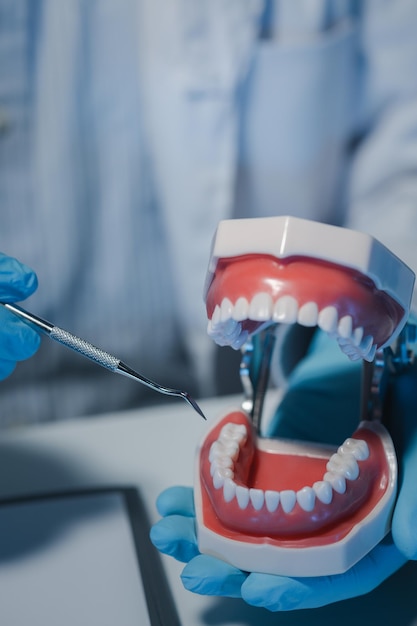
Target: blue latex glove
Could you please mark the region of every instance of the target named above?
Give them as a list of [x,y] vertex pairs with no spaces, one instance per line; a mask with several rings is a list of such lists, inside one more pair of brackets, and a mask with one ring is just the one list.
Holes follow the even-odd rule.
[[[38,333],[1,306],[0,309],[0,379],[6,378],[14,370],[17,361],[26,359],[33,355],[39,346],[40,340]],[[15,259],[0,253],[0,302],[14,302],[22,300],[31,295],[37,289],[37,278],[35,273],[29,268]]]
[[[151,530],[151,539],[159,550],[187,563],[182,574],[183,585],[189,590],[202,594],[243,598],[248,604],[264,607],[272,611],[314,608],[364,594],[375,588],[404,564],[409,559],[417,559],[417,493],[415,489],[415,477],[417,473],[417,437],[416,428],[417,402],[416,395],[417,367],[395,381],[391,395],[392,432],[400,458],[400,492],[393,520],[392,533],[356,565],[344,574],[325,577],[296,578],[254,573],[249,574],[212,557],[199,554],[196,539],[192,488],[174,487],[162,493],[156,503],[162,518]],[[289,437],[332,442],[339,442],[352,433],[358,421],[361,363],[351,363],[331,340],[319,332],[309,353],[292,374],[289,389],[271,425],[271,434]]]

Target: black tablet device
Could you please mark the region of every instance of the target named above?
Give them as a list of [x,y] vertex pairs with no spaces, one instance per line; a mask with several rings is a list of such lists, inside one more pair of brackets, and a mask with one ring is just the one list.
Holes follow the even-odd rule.
[[180,622],[159,555],[149,540],[149,523],[144,505],[137,488],[121,488],[65,492],[4,500],[0,502],[0,623],[9,626],[45,626],[58,624],[62,626],[93,626],[179,626]]

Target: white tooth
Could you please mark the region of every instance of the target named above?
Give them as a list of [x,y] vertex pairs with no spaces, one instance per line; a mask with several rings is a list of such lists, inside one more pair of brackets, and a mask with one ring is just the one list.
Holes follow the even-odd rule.
[[243,424],[238,424],[231,422],[229,422],[223,426],[221,430],[219,440],[225,443],[234,442],[240,443],[245,441],[247,437],[247,427]]
[[223,487],[225,479],[226,478],[231,478],[234,476],[225,475],[225,474],[228,470],[217,468],[213,474],[213,485],[215,489],[219,489]]
[[360,343],[362,340],[364,331],[363,327],[357,327],[353,332],[352,339],[353,337],[353,344],[358,347]]
[[249,489],[245,487],[238,485],[240,486],[236,486],[236,496],[238,503],[239,507],[243,510],[246,509],[249,502]]
[[351,361],[356,361],[362,358],[360,353],[357,348],[350,343],[345,340],[344,339],[344,343],[339,343],[340,348],[343,353],[346,354]]
[[218,472],[216,472],[213,476],[213,485],[215,489],[219,489],[223,486],[224,482],[224,479],[220,476]]
[[350,480],[354,480],[358,477],[359,473],[359,468],[356,460],[353,455],[349,454],[343,455],[337,454],[333,454],[330,458],[325,468],[329,471],[337,472],[341,474],[346,478]]
[[280,499],[281,505],[285,513],[291,513],[295,505],[296,501],[296,496],[295,491],[291,490],[285,490],[280,492]]
[[344,352],[350,356],[352,356],[358,353],[358,348],[356,347],[351,343],[348,343],[341,346]]
[[369,449],[368,445],[365,440],[360,440],[353,438],[348,438],[340,447],[338,451],[343,454],[352,454],[356,460],[361,461],[366,460],[369,456]]
[[328,306],[321,310],[318,317],[318,326],[324,331],[328,333],[333,333],[337,330],[338,320],[338,312],[335,306]]
[[236,350],[241,348],[243,345],[247,340],[249,335],[248,331],[244,330],[246,331],[241,332],[237,339],[231,344],[231,347]]
[[307,512],[311,512],[314,508],[315,502],[315,494],[314,490],[310,487],[306,486],[297,492],[296,496],[298,504],[303,510]]
[[238,324],[235,320],[229,319],[224,322],[218,328],[221,333],[222,337],[229,340],[234,339],[234,335],[237,329],[237,335],[240,331],[240,328]]
[[338,334],[343,338],[350,338],[352,334],[352,317],[348,315],[346,315],[340,319],[338,326]]
[[361,350],[362,354],[367,354],[371,348],[373,344],[373,338],[370,334],[361,341],[359,345],[359,349]]
[[220,346],[220,347],[229,346],[230,344],[230,342],[228,338],[223,336],[224,335],[212,335],[212,337],[216,344]]
[[210,448],[209,457],[209,461],[211,462],[216,458],[223,456],[226,454],[225,447],[222,443],[217,440],[213,442]]
[[222,442],[218,441],[213,443],[210,449],[209,456],[209,460],[211,463],[218,462],[222,463],[223,459],[232,462],[236,459],[239,453],[240,449],[238,445],[229,444],[225,445]]
[[369,448],[367,442],[362,439],[355,439],[353,438],[349,440],[356,442],[352,446],[352,453],[355,458],[359,461],[366,461],[369,457]]
[[236,437],[242,438],[246,437],[247,429],[245,425],[241,423],[229,422],[222,427],[221,431],[221,435],[224,435],[226,438],[229,437],[233,439]]
[[229,320],[232,316],[233,311],[233,307],[232,303],[228,298],[224,298],[221,304],[221,316],[220,318],[222,322]]
[[224,439],[226,440],[234,435],[235,431],[235,426],[237,425],[233,422],[226,422],[222,427],[220,431],[220,434],[219,439]]
[[249,311],[249,319],[257,321],[266,321],[271,319],[272,315],[272,307],[273,305],[271,296],[267,293],[262,292],[255,295],[252,300],[250,304]]
[[336,339],[338,344],[341,347],[347,346],[351,346],[352,345],[351,340],[350,338],[343,338],[339,336],[338,335]]
[[207,333],[210,335],[214,334],[213,333],[212,322],[211,320],[208,320],[207,327]]
[[231,339],[233,343],[241,336],[242,328],[241,323],[236,323],[236,326],[232,336],[229,338]]
[[236,461],[239,455],[240,450],[240,446],[236,443],[229,443],[227,447],[227,453],[229,457],[232,461]]
[[298,323],[302,325],[307,327],[311,327],[317,325],[318,317],[318,305],[314,302],[308,302],[301,306],[299,310],[297,319]]
[[352,480],[356,480],[359,475],[359,467],[357,462],[354,456],[350,454],[351,455],[344,455],[343,458],[345,464],[344,475],[347,479]]
[[221,310],[219,306],[217,304],[213,312],[211,320],[213,329],[220,323],[221,314]]
[[333,492],[332,487],[330,483],[326,481],[318,481],[313,484],[313,488],[315,492],[317,497],[322,503],[326,504],[330,504],[332,500]]
[[215,461],[219,461],[223,459],[228,459],[232,462],[237,457],[240,451],[240,448],[237,442],[230,442],[222,441],[218,440],[217,442],[220,446],[210,449],[209,459]]
[[265,502],[267,510],[271,513],[273,513],[277,508],[280,500],[280,496],[279,492],[271,490],[267,490],[266,492],[265,490]]
[[343,466],[343,462],[342,458],[339,454],[335,453],[330,458],[326,465],[326,469],[329,471],[337,472],[343,475],[344,475]]
[[234,479],[235,474],[232,468],[228,467],[224,467],[221,465],[217,465],[216,463],[212,463],[210,467],[210,473],[213,479],[213,485],[218,489],[223,486],[223,483],[226,478]]
[[247,299],[243,297],[239,297],[234,306],[232,316],[236,321],[242,321],[248,319],[249,304]]
[[224,499],[226,502],[230,502],[234,499],[236,492],[236,486],[235,482],[231,479],[227,478],[224,483],[223,490],[223,495]]
[[210,473],[213,478],[215,472],[218,470],[218,466],[215,461],[213,461],[210,466]]
[[216,341],[217,339],[221,340],[223,335],[222,332],[222,325],[220,324],[213,326],[213,322],[209,319],[207,327],[207,332],[210,337],[214,340]]
[[232,459],[231,459],[227,457],[222,457],[224,458],[219,458],[214,460],[211,464],[210,469],[211,475],[213,476],[216,471],[219,470],[227,470],[225,469],[231,470],[231,475],[228,477],[233,478],[233,464]]
[[238,325],[233,332],[227,336],[229,342],[229,346],[234,344],[239,337],[240,337],[241,331],[240,324],[238,324]]
[[367,336],[360,342],[359,349],[363,358],[368,361],[372,361],[375,355],[376,349],[376,345],[373,344],[373,336]]
[[330,483],[334,491],[340,494],[344,494],[346,490],[346,480],[343,475],[333,472],[326,472],[324,475],[323,480]]
[[298,305],[297,301],[292,296],[286,295],[288,296],[283,296],[275,303],[273,313],[273,320],[276,322],[287,323],[291,324],[297,322]]
[[264,502],[264,493],[263,491],[259,489],[252,488],[249,490],[250,498],[251,502],[254,508],[254,509],[259,511],[263,506]]
[[363,356],[364,360],[371,362],[373,361],[376,353],[376,345],[373,345],[367,354]]
[[349,343],[347,344],[340,345],[340,347],[343,353],[347,355],[350,359],[354,359],[358,354],[360,359],[360,353],[359,353],[357,348],[351,344]]
[[228,457],[232,459],[239,454],[239,446],[238,442],[227,441],[222,441],[218,438],[217,441],[213,441],[210,447],[209,457],[209,461],[211,462],[217,459]]

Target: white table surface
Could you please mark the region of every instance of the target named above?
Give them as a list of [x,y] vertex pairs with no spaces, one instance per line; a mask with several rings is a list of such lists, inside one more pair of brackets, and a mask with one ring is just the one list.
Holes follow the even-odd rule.
[[[84,488],[91,488],[127,485],[137,485],[140,489],[152,520],[158,517],[154,504],[157,495],[164,488],[174,484],[192,484],[193,461],[196,444],[206,430],[206,423],[179,400],[161,406],[117,414],[54,423],[2,432],[0,436],[0,498]],[[417,565],[411,562],[374,592],[363,597],[312,611],[295,611],[277,615],[262,609],[250,607],[238,599],[213,598],[199,596],[186,591],[178,578],[183,565],[167,557],[162,557],[183,626],[252,626],[321,624],[320,626],[366,625],[379,624],[401,626],[417,626]],[[231,398],[201,401],[202,410],[211,418],[235,403]],[[41,549],[49,550],[47,542]]]

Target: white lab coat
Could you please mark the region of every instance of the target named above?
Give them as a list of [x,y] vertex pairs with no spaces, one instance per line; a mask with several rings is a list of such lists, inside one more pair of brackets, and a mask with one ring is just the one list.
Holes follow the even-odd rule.
[[[291,214],[354,227],[374,234],[416,268],[417,262],[414,235],[417,231],[417,41],[415,30],[417,3],[411,0],[384,1],[275,0],[272,19],[263,25],[264,3],[257,0],[76,0],[66,3],[47,0],[37,3],[11,1],[1,69],[6,77],[3,134],[0,144],[1,250],[22,259],[38,272],[40,287],[27,306],[61,326],[87,338],[164,384],[194,389],[198,378],[201,393],[212,392],[211,342],[205,336],[205,315],[201,295],[212,236],[219,220],[237,215]],[[44,343],[40,353],[0,386],[3,422],[50,419],[128,406],[141,401],[130,381],[105,381],[62,347]]]

